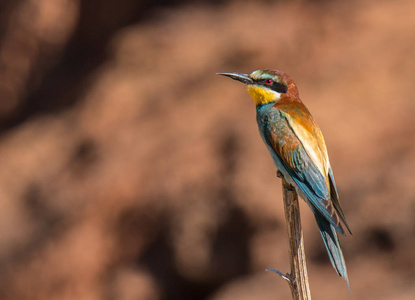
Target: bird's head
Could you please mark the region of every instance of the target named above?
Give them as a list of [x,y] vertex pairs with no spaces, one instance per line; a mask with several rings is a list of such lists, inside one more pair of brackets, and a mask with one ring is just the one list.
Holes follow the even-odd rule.
[[259,106],[269,103],[279,101],[284,95],[288,95],[298,97],[298,91],[292,79],[286,74],[277,70],[257,70],[248,75],[249,74],[233,73],[218,73],[216,74],[226,76],[246,84],[247,91],[254,100],[256,105]]

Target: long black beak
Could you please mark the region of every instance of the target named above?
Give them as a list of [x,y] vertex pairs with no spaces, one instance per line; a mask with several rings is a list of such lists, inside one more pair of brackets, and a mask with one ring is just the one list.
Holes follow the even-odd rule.
[[238,81],[239,81],[246,84],[252,84],[254,83],[252,79],[250,78],[248,74],[234,73],[228,73],[224,72],[226,73],[217,73],[215,74],[226,76]]

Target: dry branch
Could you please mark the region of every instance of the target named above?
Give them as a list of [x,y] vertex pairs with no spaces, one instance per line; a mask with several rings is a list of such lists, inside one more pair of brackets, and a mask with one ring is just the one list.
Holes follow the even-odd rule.
[[272,269],[268,269],[275,272],[288,282],[291,290],[293,300],[311,300],[311,295],[309,287],[306,262],[301,224],[298,196],[293,186],[288,183],[280,172],[277,172],[277,176],[282,179],[283,195],[284,208],[287,225],[287,230],[289,242],[289,252],[291,267],[291,273],[284,274],[279,271]]

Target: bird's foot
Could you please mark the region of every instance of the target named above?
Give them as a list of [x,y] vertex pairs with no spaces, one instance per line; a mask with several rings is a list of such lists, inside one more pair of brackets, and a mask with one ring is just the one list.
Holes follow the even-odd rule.
[[282,179],[284,185],[287,190],[291,191],[295,190],[294,186],[286,181],[283,174],[282,174],[280,170],[277,170],[276,175],[277,177]]
[[286,185],[287,190],[292,191],[296,190],[295,189],[294,186],[290,184],[287,182],[287,187]]

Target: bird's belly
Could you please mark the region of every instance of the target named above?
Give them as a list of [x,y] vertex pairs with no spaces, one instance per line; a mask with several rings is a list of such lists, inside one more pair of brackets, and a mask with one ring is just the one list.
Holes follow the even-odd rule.
[[[276,127],[279,123],[283,126],[286,123],[281,123],[281,116],[278,110],[272,108],[272,104],[262,106],[262,107],[257,110],[257,120],[259,132],[263,141],[272,157],[274,164],[282,174],[288,183],[294,186],[299,196],[307,202],[307,198],[301,190],[294,181],[287,170],[281,159],[270,145],[267,140],[265,133],[268,130],[273,130],[268,128],[269,124],[274,124]],[[290,136],[290,132],[287,126],[286,130],[282,130],[281,133],[288,137]]]
[[273,160],[274,164],[282,174],[287,182],[292,185],[295,189],[298,195],[314,210],[314,208],[310,204],[307,197],[297,185],[289,174],[285,167],[281,161],[281,160],[276,154],[274,150],[266,143],[265,143],[269,152],[270,153]]

